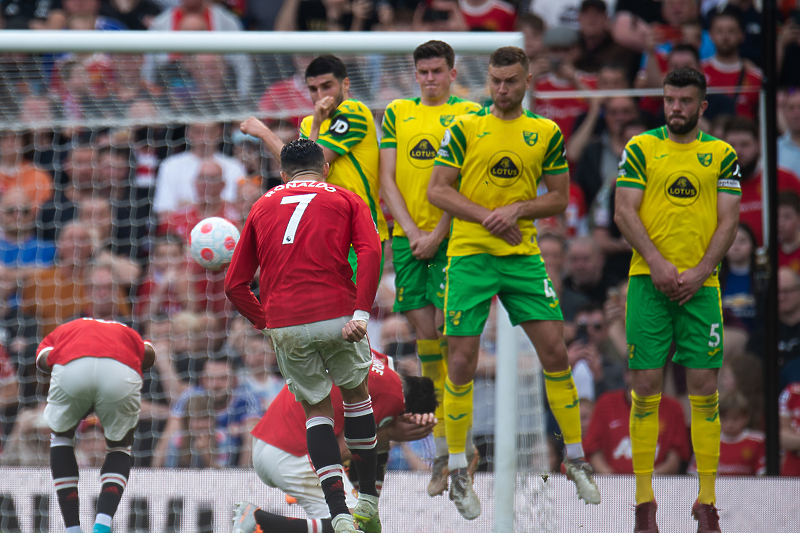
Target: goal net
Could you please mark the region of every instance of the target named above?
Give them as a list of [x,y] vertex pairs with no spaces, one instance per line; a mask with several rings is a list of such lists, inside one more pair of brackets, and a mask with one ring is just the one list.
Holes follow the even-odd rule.
[[[488,56],[497,46],[522,43],[504,35],[374,35],[353,45],[332,42],[342,36],[275,35],[231,46],[232,35],[192,34],[171,49],[149,33],[139,34],[122,52],[116,36],[91,50],[97,36],[78,31],[74,34],[36,34],[34,43],[0,56],[0,215],[2,230],[2,342],[6,353],[0,359],[0,421],[3,467],[47,467],[49,431],[42,417],[49,380],[34,368],[36,344],[59,324],[81,315],[129,323],[153,342],[160,356],[155,367],[145,375],[142,413],[133,451],[136,468],[239,468],[248,466],[251,450],[244,426],[250,404],[238,420],[220,429],[220,412],[207,408],[212,398],[187,396],[186,391],[208,383],[208,358],[226,354],[228,367],[222,367],[224,393],[248,395],[260,415],[283,385],[272,349],[232,308],[223,294],[224,273],[207,272],[186,258],[186,240],[194,222],[210,215],[223,216],[241,227],[251,206],[264,191],[280,183],[279,167],[260,142],[239,132],[238,123],[252,115],[262,118],[286,141],[297,137],[299,120],[314,110],[302,74],[313,56],[334,50],[347,64],[351,96],[367,104],[379,127],[384,108],[394,99],[419,96],[410,51],[429,38],[445,38],[456,48],[458,76],[452,93],[485,104]],[[548,530],[549,514],[543,474],[548,471],[541,371],[533,348],[520,331],[513,331],[518,340],[516,465],[519,477],[515,504],[520,531]],[[413,333],[403,317],[391,312],[394,288],[391,261],[387,262],[369,330],[373,347],[394,357],[402,372],[417,373]],[[505,387],[494,375],[497,341],[493,317],[482,342],[481,371],[475,387],[475,441],[481,453],[481,471],[492,472],[494,463],[496,391]],[[0,494],[0,530],[13,530],[17,515],[31,513],[17,523],[25,531],[55,528],[62,522],[51,487],[40,487],[36,501]],[[76,450],[80,467],[98,468],[105,456],[101,429],[92,415],[79,426]],[[115,523],[132,531],[164,523],[164,517],[150,518],[146,499],[127,496]],[[428,440],[392,450],[394,468],[429,468],[434,448]],[[219,523],[213,511],[166,527],[179,530]],[[223,176],[202,175],[197,159],[215,157]],[[414,508],[402,491],[393,491],[385,507]],[[427,531],[445,531],[458,526],[460,518],[450,515]],[[482,497],[491,501],[492,474],[480,472]],[[482,517],[471,531],[490,531],[491,519]],[[159,190],[167,178],[173,181],[169,195]],[[170,499],[168,516],[181,515]],[[271,490],[256,485],[252,498]],[[184,502],[193,512],[208,506]],[[427,498],[423,491],[407,498]],[[205,192],[194,190],[199,179]],[[452,506],[442,498],[437,506]],[[186,41],[197,43],[196,53]]]

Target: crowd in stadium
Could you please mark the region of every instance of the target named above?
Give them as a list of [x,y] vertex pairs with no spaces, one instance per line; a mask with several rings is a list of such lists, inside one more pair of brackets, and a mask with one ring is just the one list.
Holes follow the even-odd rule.
[[[268,122],[284,141],[297,137],[298,120],[313,108],[301,75],[310,58],[226,56],[44,56],[37,59],[10,53],[0,57],[0,104],[3,121],[38,123],[33,129],[0,133],[0,465],[46,465],[50,431],[41,417],[48,381],[33,365],[36,346],[56,325],[78,316],[117,320],[135,326],[157,349],[156,366],[146,374],[134,456],[137,466],[196,467],[248,466],[251,458],[249,433],[283,385],[269,341],[233,310],[223,291],[224,272],[207,272],[186,257],[187,235],[199,220],[219,215],[241,227],[256,199],[279,180],[277,164],[255,138],[240,133],[237,122],[156,125],[152,119],[167,110],[206,114],[235,113],[258,108],[263,118],[281,110],[284,119]],[[760,474],[764,471],[763,398],[760,370],[764,341],[764,265],[757,250],[763,245],[758,89],[761,83],[761,17],[752,0],[620,0],[608,3],[603,0],[436,0],[430,5],[412,0],[229,0],[219,3],[208,0],[2,0],[2,24],[5,29],[212,31],[523,31],[533,79],[532,111],[555,121],[563,131],[571,174],[570,204],[564,215],[538,221],[539,245],[564,314],[569,357],[579,391],[586,452],[597,473],[632,472],[627,424],[630,396],[625,335],[625,298],[631,249],[614,222],[614,184],[622,151],[630,137],[665,123],[660,98],[541,99],[536,92],[587,89],[660,88],[665,72],[686,65],[703,71],[710,86],[731,87],[731,94],[711,94],[701,129],[731,144],[737,152],[742,173],[741,226],[721,269],[726,363],[719,378],[723,441],[721,474]],[[800,63],[800,12],[793,2],[782,1],[778,43],[779,83],[779,299],[783,439],[798,453],[797,401],[800,367],[800,69],[789,67]],[[402,315],[390,311],[395,298],[389,246],[370,328],[372,347],[395,357],[402,373],[418,374],[413,332]],[[692,470],[684,369],[670,365],[665,393],[674,400],[662,408],[662,433],[655,473],[674,474]],[[484,334],[476,382],[475,438],[486,469],[491,469],[495,339],[491,328]],[[398,85],[370,77],[370,64],[354,63],[354,96],[366,101],[415,95],[410,68]],[[98,466],[104,455],[96,421],[90,417],[80,426],[77,449],[80,465]],[[390,462],[395,468],[430,469],[430,443],[399,443]],[[99,117],[132,118],[149,125],[121,129],[42,126],[52,120],[80,121]],[[558,471],[560,447],[551,426],[551,467]],[[211,400],[218,411],[201,413]],[[371,109],[378,123],[383,109]]]

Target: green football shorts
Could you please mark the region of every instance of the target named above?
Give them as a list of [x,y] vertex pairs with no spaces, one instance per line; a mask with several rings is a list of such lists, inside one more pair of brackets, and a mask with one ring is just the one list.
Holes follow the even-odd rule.
[[481,334],[489,314],[491,299],[497,294],[507,310],[512,324],[516,325],[530,320],[563,320],[558,299],[548,278],[542,258],[538,255],[523,255],[495,256],[487,254],[450,257],[446,274],[445,319],[445,335],[472,336]]
[[[349,251],[348,260],[352,270],[353,274],[352,279],[353,283],[356,283],[357,257],[354,250],[352,246],[351,246]],[[384,247],[385,241],[381,241],[381,254],[380,269],[379,280],[382,276],[384,264]]]
[[638,275],[630,278],[628,287],[626,313],[626,324],[629,369],[653,369],[664,367],[672,341],[676,344],[676,352],[672,359],[676,363],[689,368],[721,368],[723,358],[723,328],[720,290],[716,287],[701,287],[691,300],[682,306],[672,301],[655,287],[649,275]]
[[426,260],[419,260],[414,257],[411,251],[408,238],[399,236],[392,238],[393,263],[396,276],[395,281],[396,295],[393,312],[404,312],[423,308],[431,304],[440,309],[444,309],[445,273],[447,262],[447,240],[443,241],[433,258]]

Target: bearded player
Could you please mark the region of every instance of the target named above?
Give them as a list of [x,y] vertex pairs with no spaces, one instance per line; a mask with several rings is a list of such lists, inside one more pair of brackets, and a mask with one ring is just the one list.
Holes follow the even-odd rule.
[[[479,105],[451,95],[450,87],[456,76],[454,50],[443,41],[428,41],[414,50],[415,78],[421,92],[421,97],[395,100],[386,109],[383,119],[380,158],[380,175],[382,195],[395,221],[392,242],[396,295],[393,311],[404,313],[416,335],[417,352],[422,365],[422,375],[433,379],[439,401],[436,416],[439,422],[434,429],[436,453],[427,494],[434,496],[446,491],[448,483],[447,468],[448,455],[445,431],[446,421],[442,399],[446,374],[446,340],[439,333],[443,320],[446,255],[451,219],[427,200],[427,188],[440,140],[448,126],[459,116],[481,110]],[[471,449],[471,434],[466,437]]]
[[[306,513],[307,519],[289,518],[264,511],[249,503],[243,502],[238,504],[232,533],[254,533],[259,526],[263,532],[286,533],[332,533],[333,529],[326,501],[308,457],[304,413],[285,386],[252,432],[254,439],[254,469],[264,483],[280,490],[297,501]],[[389,449],[389,441],[408,441],[421,439],[430,434],[436,422],[432,412],[437,407],[432,380],[422,377],[401,377],[393,370],[387,356],[374,352],[369,381],[369,389],[376,418],[379,422],[377,486],[379,493],[383,484]],[[334,387],[332,391],[334,410],[334,428],[338,437],[342,437],[344,418],[341,398]],[[349,507],[354,507],[353,487],[345,478],[345,490]],[[348,452],[341,442],[344,455]]]
[[[600,495],[582,449],[579,403],[563,339],[563,317],[537,244],[534,220],[565,212],[569,197],[569,176],[562,135],[555,123],[524,110],[522,103],[531,81],[526,53],[517,47],[503,47],[492,53],[489,64],[489,88],[494,104],[476,114],[461,116],[446,132],[433,169],[428,190],[429,201],[451,215],[453,222],[447,253],[448,261],[445,302],[445,333],[448,337],[449,353],[444,397],[450,478],[450,497],[463,517],[474,520],[480,513],[480,503],[473,489],[465,451],[467,429],[471,426],[473,407],[473,381],[477,364],[480,339],[493,297],[498,296],[509,313],[512,324],[521,325],[535,347],[543,367],[548,401],[563,434],[567,455],[564,465],[567,475],[576,485],[579,498],[590,504],[600,504]],[[540,195],[536,192],[543,181],[548,192]]]
[[720,432],[717,379],[723,356],[723,331],[718,266],[735,238],[739,218],[740,172],[735,151],[728,144],[699,131],[698,121],[706,108],[706,77],[692,68],[678,68],[664,78],[664,109],[668,125],[631,138],[624,151],[617,181],[615,222],[634,250],[629,277],[626,327],[629,365],[633,380],[630,428],[633,467],[636,479],[635,533],[658,533],[652,477],[659,428],[658,411],[663,385],[663,370],[672,342],[677,346],[673,361],[687,368],[687,384],[691,409],[691,435],[697,463],[700,493],[692,509],[700,533],[720,532],[716,503],[715,484],[720,452]]

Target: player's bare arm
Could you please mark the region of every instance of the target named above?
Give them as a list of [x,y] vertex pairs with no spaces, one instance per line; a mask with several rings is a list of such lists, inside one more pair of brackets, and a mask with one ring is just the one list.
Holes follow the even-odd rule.
[[493,234],[498,236],[512,226],[516,225],[518,218],[534,220],[560,214],[566,210],[569,200],[569,172],[558,174],[543,174],[543,178],[548,189],[546,193],[533,199],[517,202],[494,209],[491,213],[483,222],[483,226]]
[[397,148],[381,148],[380,153],[380,168],[379,172],[381,196],[388,207],[396,223],[398,223],[409,240],[412,247],[415,241],[421,237],[423,233],[414,222],[409,212],[404,198],[397,185],[396,176]]
[[[678,278],[679,274],[677,268],[663,257],[650,238],[638,213],[644,194],[643,190],[624,187],[617,187],[615,199],[616,204],[614,219],[625,239],[640,253],[647,263],[650,269],[652,282],[657,289],[666,295],[671,297],[679,288]],[[738,208],[735,213],[738,215]]]
[[791,418],[787,416],[780,416],[780,445],[782,449],[790,451],[796,451],[800,450],[800,432],[792,427]]
[[695,267],[680,273],[678,278],[679,288],[671,297],[671,301],[678,301],[681,306],[689,301],[700,288],[721,261],[734,241],[739,221],[739,212],[740,196],[724,193],[717,193],[717,227],[712,236],[707,249],[699,264]]
[[280,164],[280,153],[284,143],[272,130],[256,117],[252,116],[240,124],[240,130],[244,133],[260,139],[276,160]]
[[415,258],[421,260],[433,258],[440,246],[443,240],[449,236],[452,218],[448,213],[444,213],[432,232],[422,232],[422,236],[415,242],[409,244]]
[[[428,188],[428,200],[435,206],[448,213],[453,217],[470,222],[481,224],[493,211],[471,201],[452,187],[458,177],[460,169],[443,165],[436,165],[433,170]],[[520,244],[522,240],[522,232],[515,224],[498,236],[513,246]]]

